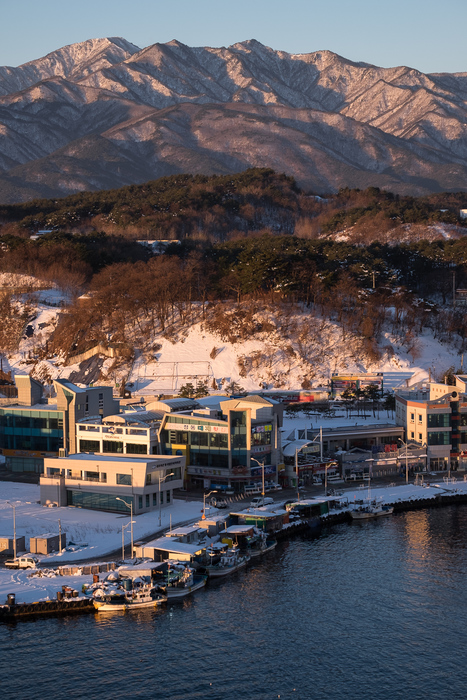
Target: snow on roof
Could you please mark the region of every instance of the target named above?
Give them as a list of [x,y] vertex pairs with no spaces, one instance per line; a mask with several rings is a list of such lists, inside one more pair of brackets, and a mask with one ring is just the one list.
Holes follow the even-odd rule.
[[180,537],[195,533],[200,531],[200,528],[196,525],[192,525],[190,526],[178,527],[166,533],[166,537]]
[[[313,444],[313,441],[311,440],[299,439],[301,440],[295,440],[283,446],[283,456],[290,457],[295,455],[295,450],[299,450],[305,446]],[[314,444],[319,445],[319,443],[314,443]]]
[[254,526],[250,525],[234,525],[229,527],[222,531],[221,535],[228,534],[246,534],[252,531]]
[[169,537],[163,537],[151,541],[142,546],[144,549],[151,548],[167,552],[171,552],[190,555],[194,555],[204,550],[206,548],[198,545],[181,543],[174,539]]

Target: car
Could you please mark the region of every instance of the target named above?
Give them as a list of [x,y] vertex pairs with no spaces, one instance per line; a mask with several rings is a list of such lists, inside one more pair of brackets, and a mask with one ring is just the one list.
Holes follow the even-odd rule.
[[258,496],[258,497],[252,499],[250,503],[250,507],[255,508],[262,507],[260,506],[270,505],[274,504],[274,499],[273,499],[269,497]]
[[29,555],[27,556],[17,557],[16,559],[8,560],[4,562],[5,568],[20,569],[27,569],[29,568],[36,569],[40,561],[35,556]]
[[224,509],[228,507],[228,503],[227,502],[224,498],[217,496],[218,497],[213,497],[211,500],[211,506],[212,506],[219,509]]

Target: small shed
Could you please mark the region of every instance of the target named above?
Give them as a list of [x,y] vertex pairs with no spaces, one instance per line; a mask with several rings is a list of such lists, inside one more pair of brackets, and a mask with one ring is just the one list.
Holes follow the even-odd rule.
[[[0,552],[3,554],[14,554],[14,537],[0,536]],[[16,552],[23,552],[26,550],[25,541],[25,536],[16,537]]]
[[[66,546],[66,533],[62,533],[61,535],[52,533],[47,533],[39,536],[30,538],[30,552],[34,554],[48,554],[55,551],[62,551]],[[61,547],[60,544],[60,536],[61,538]]]
[[190,562],[202,559],[205,553],[205,547],[200,545],[188,544],[177,541],[175,538],[167,537],[162,537],[151,541],[143,545],[135,545],[135,553],[137,557],[152,559],[157,562],[168,560],[174,560]]
[[289,515],[286,510],[279,509],[274,511],[270,511],[265,508],[261,508],[255,509],[251,508],[239,512],[230,514],[232,524],[247,525],[253,525],[267,532],[276,532],[282,529],[284,523],[288,521]]

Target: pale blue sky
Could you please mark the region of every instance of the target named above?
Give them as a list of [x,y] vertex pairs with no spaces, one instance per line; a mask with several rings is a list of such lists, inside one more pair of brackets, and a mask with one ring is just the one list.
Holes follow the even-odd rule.
[[76,0],[0,0],[0,65],[16,66],[44,55],[67,44],[105,36],[121,36],[142,48],[151,44],[176,39],[191,46],[227,46],[242,40],[254,38],[273,48],[295,53],[305,53],[327,49],[355,61],[363,61],[385,67],[407,65],[425,72],[467,72],[467,44],[465,37],[467,22],[467,0],[349,0]]

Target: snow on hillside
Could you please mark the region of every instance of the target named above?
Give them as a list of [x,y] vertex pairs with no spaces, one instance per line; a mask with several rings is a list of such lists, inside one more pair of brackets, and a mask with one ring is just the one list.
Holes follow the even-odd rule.
[[[104,360],[101,371],[106,378],[98,380],[104,384],[115,384],[125,379],[134,393],[144,395],[175,393],[186,383],[198,384],[206,382],[210,390],[222,390],[234,382],[248,391],[277,388],[297,389],[310,382],[314,387],[327,385],[332,373],[365,373],[369,372],[402,373],[404,377],[413,375],[412,381],[438,376],[452,366],[459,367],[460,357],[457,347],[441,344],[427,328],[418,336],[408,349],[401,340],[387,331],[380,345],[383,349],[380,362],[371,363],[364,359],[360,338],[347,333],[343,335],[342,328],[335,322],[325,319],[314,319],[305,313],[296,313],[285,320],[280,312],[258,310],[258,317],[268,327],[268,331],[257,333],[250,339],[232,343],[207,330],[205,323],[199,322],[173,336],[158,336],[151,338],[152,352],[140,350],[136,339],[136,359],[131,367],[125,365],[112,369],[114,361],[110,358]],[[37,348],[44,348],[62,310],[59,305],[65,299],[60,290],[53,289],[42,293],[54,295],[52,299],[35,299],[36,307],[27,324],[17,352],[3,360],[3,368],[18,373],[29,373],[46,382],[56,378],[67,378],[79,369],[79,364],[64,366],[63,357],[40,359]],[[283,329],[289,328],[288,336]]]

